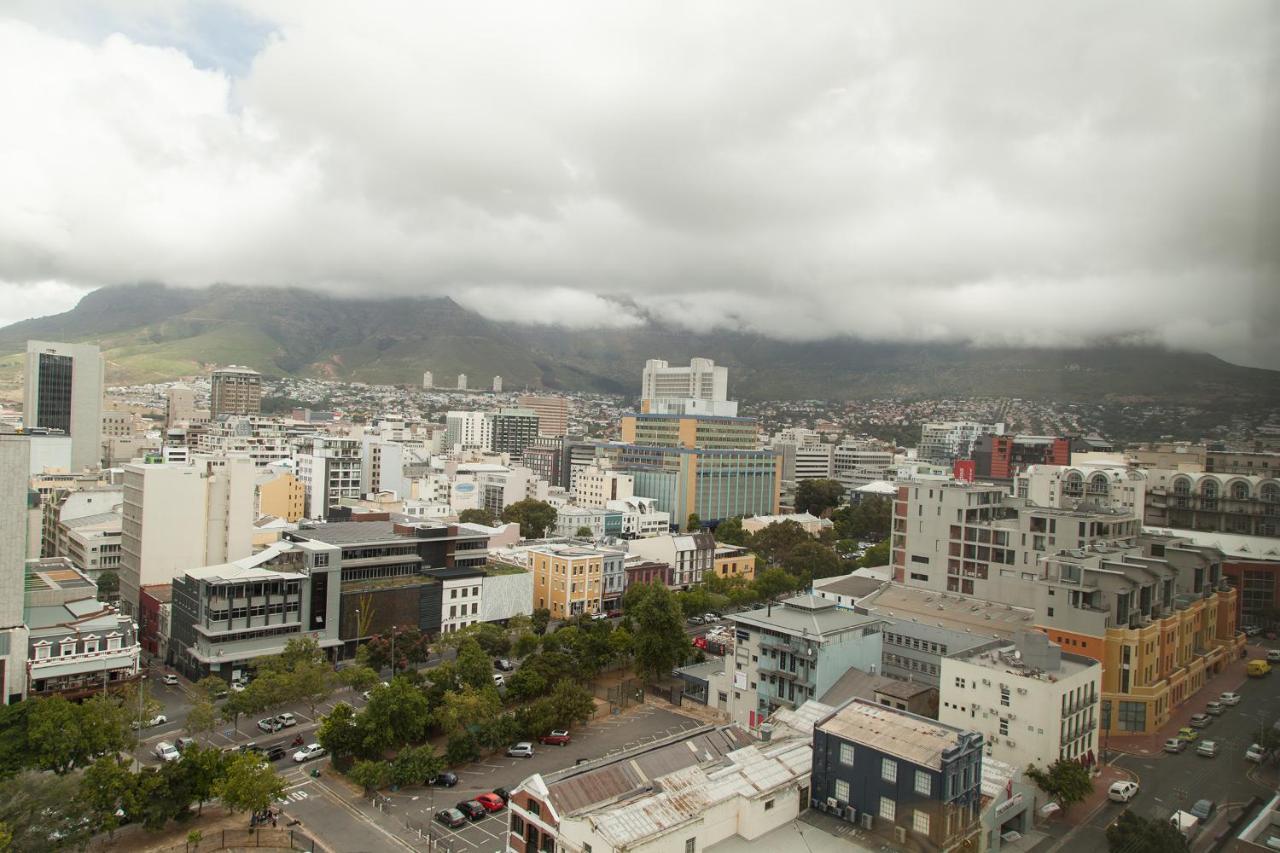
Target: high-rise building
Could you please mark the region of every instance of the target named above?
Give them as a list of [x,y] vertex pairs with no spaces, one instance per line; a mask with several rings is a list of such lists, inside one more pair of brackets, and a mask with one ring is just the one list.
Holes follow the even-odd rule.
[[21,700],[25,689],[25,674],[28,637],[23,617],[25,576],[28,530],[27,515],[33,499],[28,486],[30,458],[30,441],[26,436],[0,432],[0,702],[7,704]]
[[502,377],[500,375],[493,378],[492,389],[494,393],[501,393],[503,389]]
[[215,419],[224,415],[256,415],[261,413],[261,375],[252,369],[233,365],[229,367],[216,370],[211,374],[211,417]]
[[835,446],[833,450],[833,475],[849,492],[873,482],[892,480],[895,472],[894,452],[869,441],[852,441]]
[[101,460],[101,442],[104,374],[104,364],[99,348],[93,345],[35,341],[27,341],[24,395],[24,427],[29,428],[60,430],[72,438],[72,467],[76,470],[98,466]]
[[303,451],[297,455],[298,470],[297,475],[307,491],[307,517],[314,519],[328,518],[330,508],[338,505],[343,498],[360,498],[361,492],[362,451],[360,440],[353,438],[319,435],[308,437]]
[[197,457],[194,464],[129,464],[124,467],[123,515],[121,532],[120,597],[123,610],[136,614],[141,586],[169,582],[181,572],[193,568],[227,562],[249,556],[252,547],[256,469],[249,457]]
[[539,435],[556,438],[566,435],[568,431],[569,417],[569,407],[568,400],[562,397],[523,395],[517,399],[521,408],[531,409],[537,414]]
[[430,371],[424,371],[422,383],[424,389],[432,389],[434,386],[433,373]]
[[666,361],[654,359],[647,361],[642,373],[641,412],[657,414],[686,414],[717,415],[733,417],[737,416],[737,402],[727,400],[727,367],[717,367],[711,359],[692,358],[689,367],[672,367]]
[[496,452],[507,453],[516,459],[521,458],[526,447],[532,444],[538,436],[539,421],[535,412],[531,409],[517,408],[504,408],[488,416],[492,420],[490,449]]
[[992,423],[988,424],[964,421],[949,421],[947,422],[925,422],[921,428],[921,439],[918,449],[918,456],[921,460],[945,465],[949,465],[956,460],[969,458],[974,445],[983,434],[1005,435],[1005,423]]
[[459,373],[457,380],[457,390],[467,390],[467,375],[464,373]]
[[191,387],[184,384],[176,384],[168,389],[167,394],[165,428],[173,428],[188,424],[193,420],[195,412],[195,392]]
[[446,415],[446,429],[444,443],[446,451],[465,449],[491,450],[493,446],[493,430],[494,422],[487,412],[449,411]]
[[627,443],[651,446],[714,449],[733,449],[754,450],[757,446],[757,422],[751,418],[699,415],[653,414],[641,413],[622,417],[620,423],[622,440]]

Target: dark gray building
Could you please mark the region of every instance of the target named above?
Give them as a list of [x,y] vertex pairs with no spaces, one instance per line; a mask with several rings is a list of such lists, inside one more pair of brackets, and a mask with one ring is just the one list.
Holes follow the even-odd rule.
[[952,849],[968,843],[977,849],[981,798],[983,735],[959,729],[922,716],[855,698],[815,724],[812,775],[812,806],[901,845],[909,838],[926,849]]
[[492,421],[492,450],[496,452],[507,453],[514,459],[522,459],[526,448],[534,443],[538,438],[538,416],[532,409],[516,408],[504,408],[491,415]]

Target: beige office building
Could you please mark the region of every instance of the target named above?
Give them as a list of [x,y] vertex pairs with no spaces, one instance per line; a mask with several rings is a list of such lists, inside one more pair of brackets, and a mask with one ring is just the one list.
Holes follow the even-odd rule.
[[518,400],[519,407],[532,410],[538,417],[538,435],[550,437],[560,437],[567,434],[569,423],[569,404],[567,399],[562,397],[522,395]]
[[261,413],[261,375],[249,367],[233,366],[216,370],[211,375],[211,416],[214,420],[223,415],[256,415]]

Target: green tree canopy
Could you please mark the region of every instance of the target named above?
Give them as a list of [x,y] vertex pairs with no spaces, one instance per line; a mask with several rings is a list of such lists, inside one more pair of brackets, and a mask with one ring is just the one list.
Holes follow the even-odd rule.
[[836,538],[862,540],[870,538],[878,540],[888,537],[891,518],[891,501],[882,496],[867,496],[857,503],[839,508],[832,516]]
[[1110,853],[1180,853],[1188,849],[1186,840],[1179,831],[1170,824],[1168,820],[1156,818],[1148,819],[1126,809],[1105,831]]
[[264,809],[283,794],[284,783],[271,766],[263,762],[255,753],[245,753],[232,756],[228,761],[224,773],[212,788],[215,794],[231,811],[259,811]]
[[719,523],[714,531],[717,541],[724,543],[742,546],[746,544],[747,534],[743,529],[741,517],[734,517],[723,520]]
[[671,592],[663,583],[632,585],[624,595],[624,606],[633,636],[633,661],[638,672],[648,678],[664,677],[677,665],[682,662],[689,649],[689,640],[685,634],[681,609]]
[[530,498],[509,505],[502,511],[502,521],[518,523],[523,538],[543,538],[547,531],[555,526],[557,515],[556,509],[548,503]]
[[700,516],[696,513],[690,513],[687,518],[686,523],[686,531],[691,532],[695,532],[701,529],[702,522]]
[[800,513],[807,512],[820,517],[829,510],[839,506],[845,492],[844,486],[836,480],[830,479],[802,480],[797,487],[795,501],[795,510]]
[[488,526],[495,526],[497,521],[494,515],[486,509],[463,509],[459,514],[459,523],[470,523]]
[[355,762],[346,774],[351,781],[361,786],[367,794],[386,786],[392,781],[392,767],[388,762],[372,760],[360,760]]
[[575,536],[578,538],[593,538],[593,533],[592,528],[584,525],[578,527]]
[[791,520],[771,523],[751,536],[749,546],[756,554],[772,565],[782,565],[793,550],[800,544],[812,542],[812,538],[799,523]]
[[783,569],[774,567],[758,573],[752,585],[758,598],[764,600],[771,599],[795,591],[799,582],[797,578]]
[[545,608],[535,608],[532,613],[530,618],[531,624],[531,630],[537,635],[542,635],[546,632],[551,616],[549,609]]
[[858,561],[859,567],[874,567],[887,565],[889,563],[890,551],[890,539],[885,539],[868,549]]
[[1089,770],[1079,762],[1066,759],[1059,759],[1050,766],[1047,771],[1030,764],[1027,769],[1027,776],[1043,791],[1059,803],[1064,810],[1088,797],[1093,790],[1093,780]]

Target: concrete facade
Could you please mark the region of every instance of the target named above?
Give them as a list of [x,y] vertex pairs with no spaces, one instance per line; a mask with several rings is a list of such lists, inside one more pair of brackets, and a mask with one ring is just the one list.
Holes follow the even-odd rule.
[[104,363],[99,348],[93,345],[28,340],[25,363],[23,423],[26,428],[58,429],[72,438],[71,468],[77,471],[100,465],[101,457],[104,375]]

